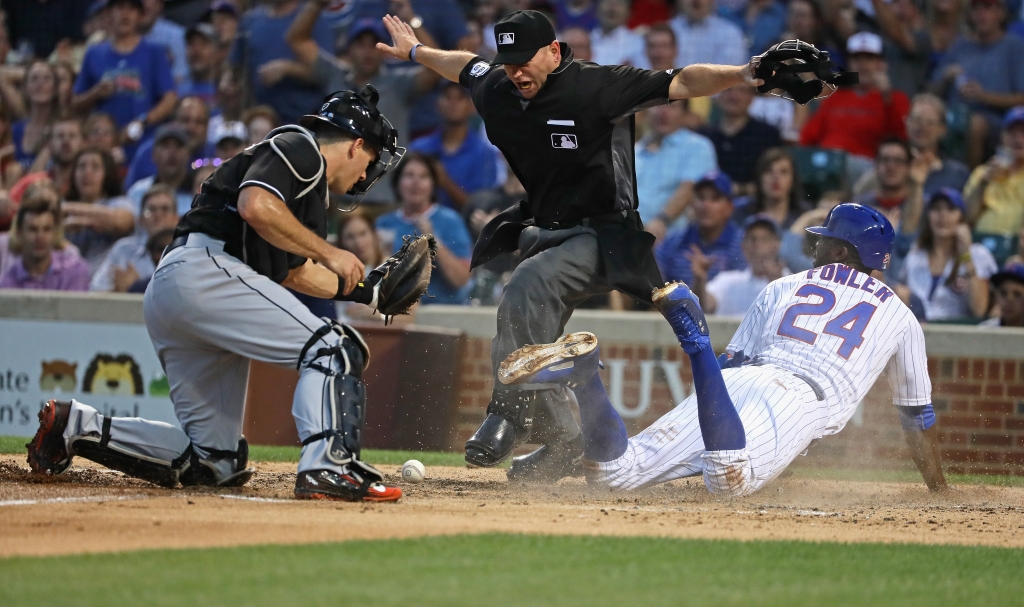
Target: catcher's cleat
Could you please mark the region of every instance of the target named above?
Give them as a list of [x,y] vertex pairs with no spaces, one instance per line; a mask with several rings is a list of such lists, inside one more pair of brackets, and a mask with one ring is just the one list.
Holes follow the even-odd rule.
[[684,351],[688,354],[695,354],[702,350],[711,348],[708,326],[697,297],[684,282],[680,282],[668,283],[662,288],[654,289],[652,293],[652,301],[670,324]]
[[546,445],[529,454],[515,458],[507,473],[508,481],[527,483],[550,483],[555,482],[565,477],[577,477],[583,475],[582,459],[583,449],[583,439],[581,434],[567,442]]
[[599,350],[596,336],[588,332],[578,332],[565,335],[553,343],[540,345],[526,345],[509,355],[499,366],[498,379],[505,384],[542,383],[555,383],[567,385],[571,387],[587,380],[597,371],[599,364]]
[[398,501],[403,495],[400,488],[373,481],[368,478],[364,478],[352,471],[346,474],[339,474],[330,470],[321,469],[299,472],[295,484],[294,493],[297,499],[324,500],[384,502]]
[[28,462],[33,472],[39,474],[61,474],[70,467],[72,457],[68,454],[63,434],[67,426],[71,407],[71,402],[49,400],[39,412],[38,417],[40,425],[33,439],[26,445],[28,453]]
[[408,313],[413,305],[418,301],[427,290],[430,281],[433,262],[437,249],[436,241],[432,235],[422,235],[414,237],[406,237],[401,248],[379,266],[370,272],[365,282],[373,285],[373,297],[370,306],[383,314],[387,319],[396,315]]

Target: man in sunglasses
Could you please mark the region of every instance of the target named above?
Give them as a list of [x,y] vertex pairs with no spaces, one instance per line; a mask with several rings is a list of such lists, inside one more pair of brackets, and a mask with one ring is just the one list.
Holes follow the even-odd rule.
[[364,265],[353,255],[325,242],[329,193],[361,196],[403,156],[395,131],[377,108],[378,92],[369,86],[358,92],[343,91],[330,95],[316,115],[304,116],[299,125],[274,129],[265,140],[220,165],[207,180],[177,227],[145,293],[144,312],[147,328],[170,385],[171,399],[182,430],[168,424],[141,419],[106,416],[84,403],[51,401],[39,412],[40,428],[28,448],[30,465],[36,473],[59,474],[68,468],[75,454],[161,486],[188,485],[241,486],[251,478],[242,426],[250,359],[300,369],[292,410],[303,446],[295,489],[297,498],[360,501],[396,501],[402,491],[382,484],[381,473],[359,460],[366,394],[359,376],[370,357],[365,342],[354,328],[317,318],[284,287],[313,296],[365,303],[387,314],[406,277],[414,279],[407,298],[418,300],[423,273],[429,279],[431,256],[429,238],[416,239],[364,278]]

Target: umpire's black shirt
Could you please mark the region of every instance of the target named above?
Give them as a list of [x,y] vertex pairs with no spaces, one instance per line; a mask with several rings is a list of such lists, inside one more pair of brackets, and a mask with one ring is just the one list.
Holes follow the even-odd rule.
[[502,67],[477,56],[460,74],[460,83],[469,89],[476,108],[483,120],[489,140],[500,149],[527,191],[528,201],[525,213],[541,226],[568,222],[635,208],[637,196],[634,157],[634,112],[649,106],[668,102],[669,87],[674,71],[658,72],[623,66],[605,66],[573,60],[571,49],[562,42],[562,62],[531,101],[523,98]]

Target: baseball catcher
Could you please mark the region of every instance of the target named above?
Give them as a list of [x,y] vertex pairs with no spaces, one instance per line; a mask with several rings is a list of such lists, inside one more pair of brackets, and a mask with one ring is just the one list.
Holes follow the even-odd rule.
[[408,240],[398,253],[367,274],[356,257],[325,242],[329,193],[353,195],[357,201],[400,160],[405,150],[397,146],[397,133],[377,108],[378,92],[369,85],[360,92],[342,91],[328,96],[318,114],[303,117],[299,124],[272,130],[264,140],[225,163],[205,181],[158,266],[144,298],[144,314],[149,334],[170,384],[171,398],[181,428],[139,418],[109,417],[78,401],[47,403],[39,413],[40,427],[28,447],[28,462],[35,473],[60,474],[77,455],[163,487],[182,485],[243,486],[252,476],[242,425],[250,359],[300,369],[292,409],[302,446],[295,491],[297,498],[384,501],[400,499],[401,490],[382,484],[383,474],[359,459],[366,400],[361,374],[370,357],[362,336],[350,326],[316,317],[284,287],[317,297],[365,303],[388,316],[405,312],[426,291],[435,246],[429,235]]

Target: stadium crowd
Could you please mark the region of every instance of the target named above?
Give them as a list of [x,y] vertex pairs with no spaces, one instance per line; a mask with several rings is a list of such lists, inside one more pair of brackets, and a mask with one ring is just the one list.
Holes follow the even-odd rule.
[[[331,239],[373,268],[413,233],[434,233],[441,245],[427,303],[492,305],[517,260],[500,258],[470,272],[472,243],[488,219],[526,195],[483,129],[466,90],[413,63],[392,64],[374,45],[390,39],[380,20],[387,12],[409,22],[425,44],[494,57],[493,25],[504,13],[527,8],[545,12],[579,60],[663,70],[704,62],[740,65],[780,40],[799,38],[829,52],[834,62],[860,73],[860,83],[805,106],[739,86],[717,95],[648,109],[637,116],[636,164],[639,213],[657,242],[656,257],[665,280],[686,280],[713,314],[740,315],[769,280],[809,268],[812,243],[802,228],[821,223],[832,206],[849,199],[879,209],[898,231],[890,268],[881,276],[922,320],[1024,327],[1024,61],[1024,4],[1019,0],[503,0],[2,0],[0,18],[0,288],[142,292],[191,197],[217,166],[279,126],[317,109],[327,93],[371,83],[381,92],[381,107],[410,151],[400,168],[375,188],[355,213],[334,212]],[[362,316],[369,311],[310,299],[320,315]],[[637,307],[615,292],[589,305],[626,310]]]

